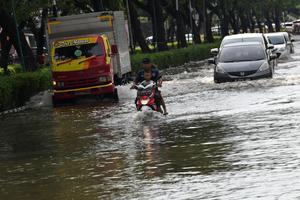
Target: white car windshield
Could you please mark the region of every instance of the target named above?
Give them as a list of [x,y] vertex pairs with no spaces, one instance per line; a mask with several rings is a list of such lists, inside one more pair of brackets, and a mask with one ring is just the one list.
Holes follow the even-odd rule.
[[223,40],[221,47],[222,46],[229,44],[243,42],[259,42],[263,44],[263,41],[261,37],[250,37],[248,38],[243,38],[227,39]]
[[268,36],[268,38],[271,44],[275,45],[284,44],[285,42],[284,37],[282,36]]

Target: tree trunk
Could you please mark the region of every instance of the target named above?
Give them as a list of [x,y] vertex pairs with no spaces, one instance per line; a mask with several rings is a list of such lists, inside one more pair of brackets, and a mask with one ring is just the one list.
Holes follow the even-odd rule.
[[177,36],[178,48],[183,48],[187,47],[187,44],[185,34],[185,25],[183,21],[183,19],[180,12],[178,11],[176,11],[176,20],[177,30],[177,34],[176,34]]
[[274,15],[274,19],[276,32],[280,32],[281,30],[280,16],[280,12],[278,8],[275,8]]
[[104,11],[102,0],[91,0],[91,3],[95,13],[96,12]]
[[12,46],[12,45],[10,41],[11,40],[7,40],[7,35],[4,30],[1,33],[0,37],[1,47],[2,49],[1,54],[1,58],[0,65],[4,70],[4,74],[7,75],[9,74],[8,67],[10,54],[9,56],[9,53]]
[[247,19],[244,14],[244,10],[240,10],[239,12],[239,16],[241,23],[242,32],[245,33],[249,32],[248,31],[248,26]]
[[212,13],[208,14],[206,9],[205,13],[206,11],[205,15],[206,13],[206,42],[211,43],[215,42],[214,41],[213,34],[211,28],[212,30],[212,18],[213,14]]
[[255,33],[255,21],[253,17],[254,16],[254,12],[249,12],[248,15],[249,20],[250,24],[250,28],[249,26],[250,30],[251,33]]
[[261,33],[265,32],[264,31],[264,30],[262,26],[260,18],[256,16],[256,21],[258,25],[259,31]]
[[193,26],[192,30],[193,36],[193,41],[195,44],[199,44],[201,43],[200,30],[200,26],[197,26],[194,20],[192,20],[193,22]]
[[[143,53],[147,53],[151,52],[151,51],[146,42],[142,31],[140,22],[138,18],[138,14],[136,9],[131,1],[128,1],[129,5],[131,24],[133,35],[134,41],[138,41],[137,42],[141,48],[141,49]],[[126,5],[126,0],[124,0],[124,4]]]
[[221,20],[221,33],[222,37],[224,37],[228,35],[229,35],[229,23],[228,18],[224,18],[222,19]]
[[[13,45],[17,51],[19,57],[21,60],[21,55],[18,41],[17,32],[14,21],[13,20],[9,14],[2,8],[0,8],[0,25],[7,34],[9,37]],[[37,68],[33,54],[31,49],[28,44],[24,34],[22,30],[18,31],[20,32],[21,48],[23,53],[25,69],[29,71],[35,71]]]
[[268,32],[270,33],[275,31],[274,30],[271,19],[270,18],[269,12],[266,11],[266,20],[268,28]]
[[152,5],[152,14],[153,32],[153,36],[156,36],[155,40],[156,39],[158,51],[164,51],[168,50],[168,48],[166,38],[166,33],[164,25],[163,15],[162,6],[159,0],[153,0]]
[[45,39],[44,34],[45,36],[45,24],[48,13],[48,9],[46,8],[44,8],[42,12],[41,26],[38,31],[37,42],[37,58],[39,62],[41,57],[44,53],[44,47],[46,42]]
[[221,33],[222,37],[226,37],[225,36],[229,35],[229,17],[227,13],[226,2],[222,0],[220,2],[221,16],[219,17],[221,21]]
[[235,12],[231,12],[230,18],[230,22],[232,29],[233,27],[234,34],[238,34],[240,31],[239,23],[237,19],[235,14],[233,13]]

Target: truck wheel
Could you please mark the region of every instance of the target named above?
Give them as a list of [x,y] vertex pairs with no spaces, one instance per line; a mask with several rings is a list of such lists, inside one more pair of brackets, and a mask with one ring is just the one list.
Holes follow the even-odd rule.
[[122,85],[122,78],[120,78],[116,75],[114,75],[114,84],[117,85]]
[[59,104],[59,100],[57,100],[53,95],[52,97],[52,103],[53,107],[57,107]]
[[119,100],[118,92],[116,88],[115,88],[114,92],[110,94],[109,95],[108,97],[112,99],[114,102],[118,102]]

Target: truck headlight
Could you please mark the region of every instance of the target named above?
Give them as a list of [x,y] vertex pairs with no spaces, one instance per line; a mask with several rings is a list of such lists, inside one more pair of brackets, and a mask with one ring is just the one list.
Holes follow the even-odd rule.
[[60,87],[64,87],[64,82],[57,82],[57,86]]
[[99,76],[99,81],[102,82],[107,82],[107,80],[106,76],[101,76],[100,78]]
[[262,65],[259,69],[259,71],[264,71],[269,69],[270,68],[268,63],[266,62],[263,64]]

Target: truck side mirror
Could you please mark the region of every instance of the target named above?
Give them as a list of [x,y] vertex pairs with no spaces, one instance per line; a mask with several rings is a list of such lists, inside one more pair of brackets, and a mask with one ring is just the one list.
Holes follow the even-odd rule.
[[118,46],[116,45],[111,45],[111,50],[113,55],[118,54]]

